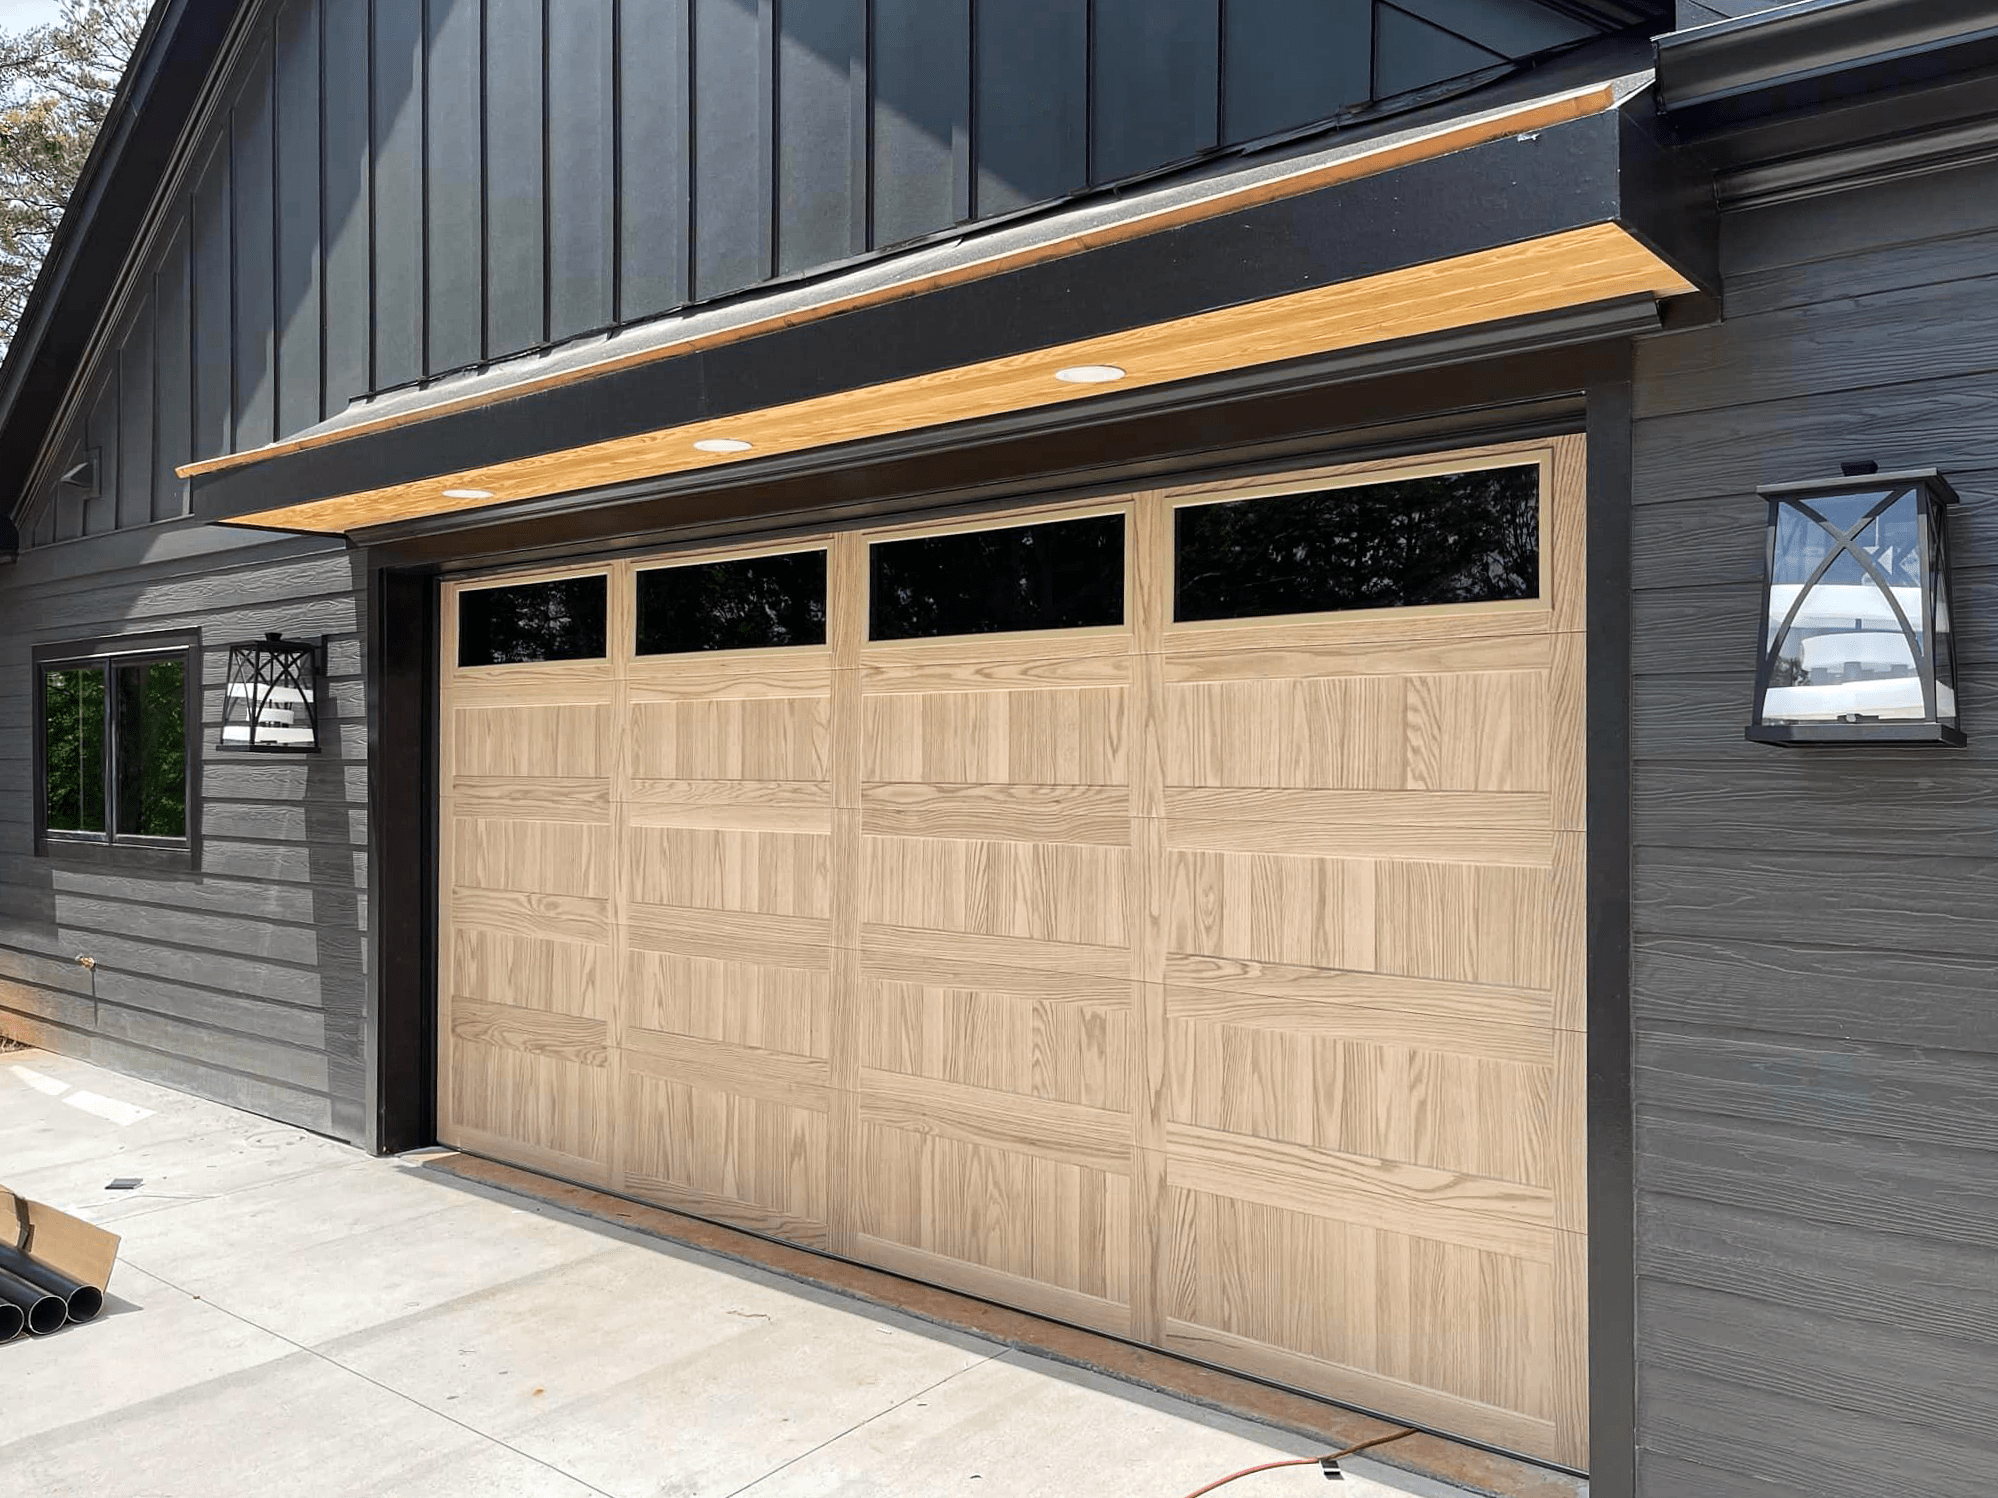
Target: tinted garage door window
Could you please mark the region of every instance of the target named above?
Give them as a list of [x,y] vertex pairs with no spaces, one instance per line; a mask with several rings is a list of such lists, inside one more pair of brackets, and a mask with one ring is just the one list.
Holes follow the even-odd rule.
[[1180,622],[1366,609],[1537,599],[1540,589],[1540,470],[1537,464],[1430,476],[1181,507],[1175,514],[1175,619]]
[[1124,617],[1124,516],[1115,514],[1013,527],[956,532],[877,543],[870,548],[870,638],[881,641],[960,635],[1121,625]]
[[462,667],[603,658],[606,653],[607,578],[597,575],[469,591],[460,594],[458,664]]

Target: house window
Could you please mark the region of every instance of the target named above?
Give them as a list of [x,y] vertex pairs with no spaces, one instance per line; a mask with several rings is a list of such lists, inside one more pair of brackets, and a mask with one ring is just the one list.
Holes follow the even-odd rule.
[[39,793],[37,836],[43,852],[90,854],[116,848],[143,862],[147,852],[185,858],[191,847],[189,790],[194,725],[198,718],[193,645],[139,649],[46,648],[36,652],[37,754]]
[[636,582],[636,653],[641,656],[731,650],[825,645],[826,641],[827,553],[822,549],[648,569],[639,573]]
[[1175,514],[1175,621],[1184,622],[1413,606],[1521,601],[1538,599],[1540,587],[1541,476],[1538,464],[1474,470],[1183,506]]
[[1021,526],[955,532],[873,543],[870,549],[870,637],[876,641],[1122,625],[1124,613],[1124,515],[1111,514]]
[[459,595],[458,666],[469,667],[605,658],[606,653],[607,579],[602,573],[533,583],[468,590]]

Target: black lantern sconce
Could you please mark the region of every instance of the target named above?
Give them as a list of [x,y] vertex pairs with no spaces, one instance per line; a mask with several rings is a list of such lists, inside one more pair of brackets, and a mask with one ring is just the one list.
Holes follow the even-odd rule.
[[1961,746],[1950,606],[1946,511],[1959,497],[1934,469],[1879,475],[1871,464],[1849,464],[1840,479],[1764,487],[1759,492],[1768,502],[1766,582],[1755,708],[1747,739],[1783,745],[1925,743]]
[[284,753],[310,753],[318,750],[317,683],[323,641],[288,641],[272,632],[263,641],[230,647],[221,742],[221,749]]

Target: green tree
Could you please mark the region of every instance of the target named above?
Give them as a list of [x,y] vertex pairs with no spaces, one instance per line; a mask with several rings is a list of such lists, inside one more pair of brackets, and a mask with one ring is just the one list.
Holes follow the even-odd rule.
[[0,27],[0,356],[10,344],[34,283],[97,134],[110,109],[127,62],[145,24],[151,0],[64,0],[55,23],[16,31]]

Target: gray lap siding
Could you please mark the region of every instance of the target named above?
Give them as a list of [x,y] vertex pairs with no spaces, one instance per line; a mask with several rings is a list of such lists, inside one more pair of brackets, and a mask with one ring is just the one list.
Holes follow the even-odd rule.
[[[367,988],[367,742],[362,640],[364,566],[341,542],[270,537],[180,522],[37,549],[0,574],[0,1033],[359,1143],[366,1135],[363,1026]],[[198,869],[170,871],[39,857],[34,846],[32,651],[39,644],[189,629],[200,631],[201,758],[189,792],[200,827]],[[228,647],[271,632],[327,638],[320,753],[298,756],[228,753],[218,749]]]
[[[1963,1497],[1986,1491],[1998,1439],[1998,803],[1998,233],[1998,172],[1987,166],[1734,215],[1724,221],[1725,322],[1640,344],[1637,366],[1633,741],[1640,1492],[1805,1498],[1835,1483]],[[1826,476],[1851,458],[1944,469],[1966,499],[1952,518],[1967,749],[1788,751],[1746,742],[1763,562],[1761,483]]]

